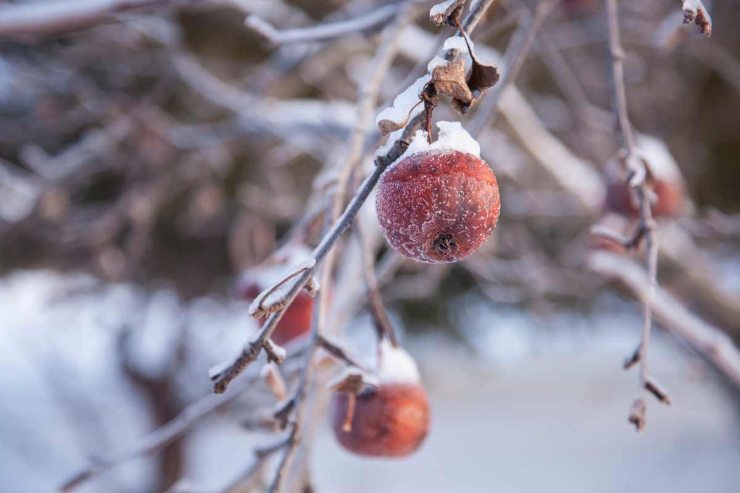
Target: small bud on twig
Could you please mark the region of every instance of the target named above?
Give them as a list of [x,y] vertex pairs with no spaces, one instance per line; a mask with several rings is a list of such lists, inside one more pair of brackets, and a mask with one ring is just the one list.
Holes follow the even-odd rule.
[[644,430],[646,423],[645,414],[646,416],[646,405],[643,399],[639,398],[634,401],[634,402],[631,408],[630,415],[629,413],[628,421],[633,424],[638,432],[640,432]]

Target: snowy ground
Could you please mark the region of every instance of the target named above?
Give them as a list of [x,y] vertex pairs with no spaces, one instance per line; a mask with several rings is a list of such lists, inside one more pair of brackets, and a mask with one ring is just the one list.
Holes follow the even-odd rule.
[[[388,492],[525,492],[558,491],[581,492],[736,492],[740,483],[740,418],[736,401],[672,340],[658,336],[653,347],[653,371],[671,391],[675,404],[669,408],[649,401],[648,430],[638,436],[626,422],[626,414],[635,394],[637,375],[621,371],[619,364],[636,343],[635,321],[630,315],[591,318],[560,316],[544,322],[513,312],[495,312],[474,300],[462,304],[454,320],[466,326],[479,357],[431,335],[412,341],[411,350],[419,359],[433,402],[433,425],[429,439],[419,454],[402,461],[380,461],[355,458],[343,452],[324,429],[316,445],[313,468],[318,491],[347,493]],[[0,281],[0,493],[45,493],[85,463],[87,453],[122,448],[152,427],[140,399],[116,371],[115,345],[108,334],[126,313],[139,311],[146,330],[140,338],[141,366],[155,373],[166,357],[168,339],[184,315],[188,316],[190,337],[203,353],[188,381],[194,396],[207,391],[205,368],[242,339],[243,306],[205,298],[185,305],[165,289],[147,298],[127,287],[108,287],[80,295],[60,297],[71,285],[85,286],[89,281],[43,273],[22,273]],[[205,491],[213,491],[249,463],[251,447],[265,439],[243,432],[224,416],[211,419],[188,438],[188,478]],[[142,459],[119,468],[79,491],[145,493],[152,464]]]

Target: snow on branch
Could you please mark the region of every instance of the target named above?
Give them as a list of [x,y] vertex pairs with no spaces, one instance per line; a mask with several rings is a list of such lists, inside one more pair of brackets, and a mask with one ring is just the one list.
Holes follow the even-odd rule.
[[712,19],[707,9],[701,0],[682,0],[682,8],[684,16],[684,24],[689,24],[693,22],[697,27],[699,31],[707,37],[710,37],[712,33]]

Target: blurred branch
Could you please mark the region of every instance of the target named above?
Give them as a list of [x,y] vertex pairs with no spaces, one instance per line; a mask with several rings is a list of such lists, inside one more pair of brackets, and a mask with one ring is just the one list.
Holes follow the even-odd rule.
[[374,252],[366,238],[360,221],[358,221],[355,232],[358,243],[360,247],[363,267],[363,272],[368,294],[370,308],[378,334],[379,341],[387,337],[393,346],[398,346],[398,339],[394,328],[389,318],[385,308],[380,290],[380,286],[375,271],[375,265]]
[[401,11],[401,4],[383,6],[362,16],[342,21],[326,23],[310,27],[279,30],[265,20],[255,15],[248,16],[245,22],[248,27],[254,30],[267,40],[271,44],[277,46],[289,44],[322,41],[370,30],[380,26],[387,21],[391,19]]
[[41,1],[28,3],[7,5],[0,7],[0,39],[7,38],[14,38],[63,33],[90,26],[110,16],[135,10],[173,4],[182,4],[195,2],[200,0],[76,0],[72,2],[58,1]]
[[106,457],[92,459],[91,464],[67,480],[61,487],[62,491],[69,492],[101,473],[119,464],[138,457],[156,452],[181,436],[203,418],[226,407],[261,378],[258,374],[242,381],[235,385],[230,394],[225,397],[209,395],[189,405],[177,416],[166,424],[147,435],[130,448]]
[[555,5],[555,0],[539,0],[533,14],[523,16],[529,20],[522,23],[513,36],[507,48],[505,58],[503,79],[491,89],[490,93],[480,104],[473,119],[470,124],[470,132],[474,137],[480,134],[484,126],[490,123],[495,116],[498,109],[501,96],[514,82],[530,51],[540,27]]
[[649,304],[666,329],[688,342],[692,347],[710,361],[740,389],[740,352],[727,335],[721,330],[696,317],[684,307],[682,303],[660,287],[651,292],[649,276],[635,262],[623,256],[598,251],[591,256],[588,263],[591,269],[603,275],[620,280],[644,303]]

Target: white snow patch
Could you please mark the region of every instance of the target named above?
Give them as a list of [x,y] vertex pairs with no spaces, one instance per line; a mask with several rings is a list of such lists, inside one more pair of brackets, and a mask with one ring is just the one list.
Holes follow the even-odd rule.
[[384,109],[377,115],[376,120],[377,125],[384,121],[389,121],[400,124],[419,114],[422,110],[424,105],[420,104],[420,95],[425,86],[431,79],[430,74],[426,74],[419,78],[412,84],[402,92],[396,96],[391,106]]
[[440,121],[435,124],[439,130],[438,139],[430,144],[427,141],[427,132],[419,129],[408,148],[399,158],[396,163],[406,157],[416,153],[433,150],[454,150],[480,157],[480,145],[462,126],[459,122],[452,122]]
[[429,12],[429,17],[431,21],[437,24],[441,24],[446,19],[444,19],[450,9],[456,4],[458,0],[447,0],[432,6]]
[[667,146],[663,141],[648,135],[640,134],[637,138],[637,146],[641,154],[648,164],[653,175],[658,179],[670,182],[682,183],[683,179],[678,165]]
[[[467,44],[462,36],[455,35],[447,38],[444,43],[443,50],[452,50],[454,49],[459,51],[462,53],[467,53],[469,52]],[[473,41],[470,41],[470,46],[474,49]]]
[[381,383],[418,383],[420,379],[418,368],[415,361],[407,351],[399,347],[393,347],[389,341],[385,339],[380,344],[380,357],[378,373],[378,378]]
[[439,56],[434,56],[430,61],[427,66],[427,69],[430,74],[435,68],[449,64],[450,62],[444,58]]

